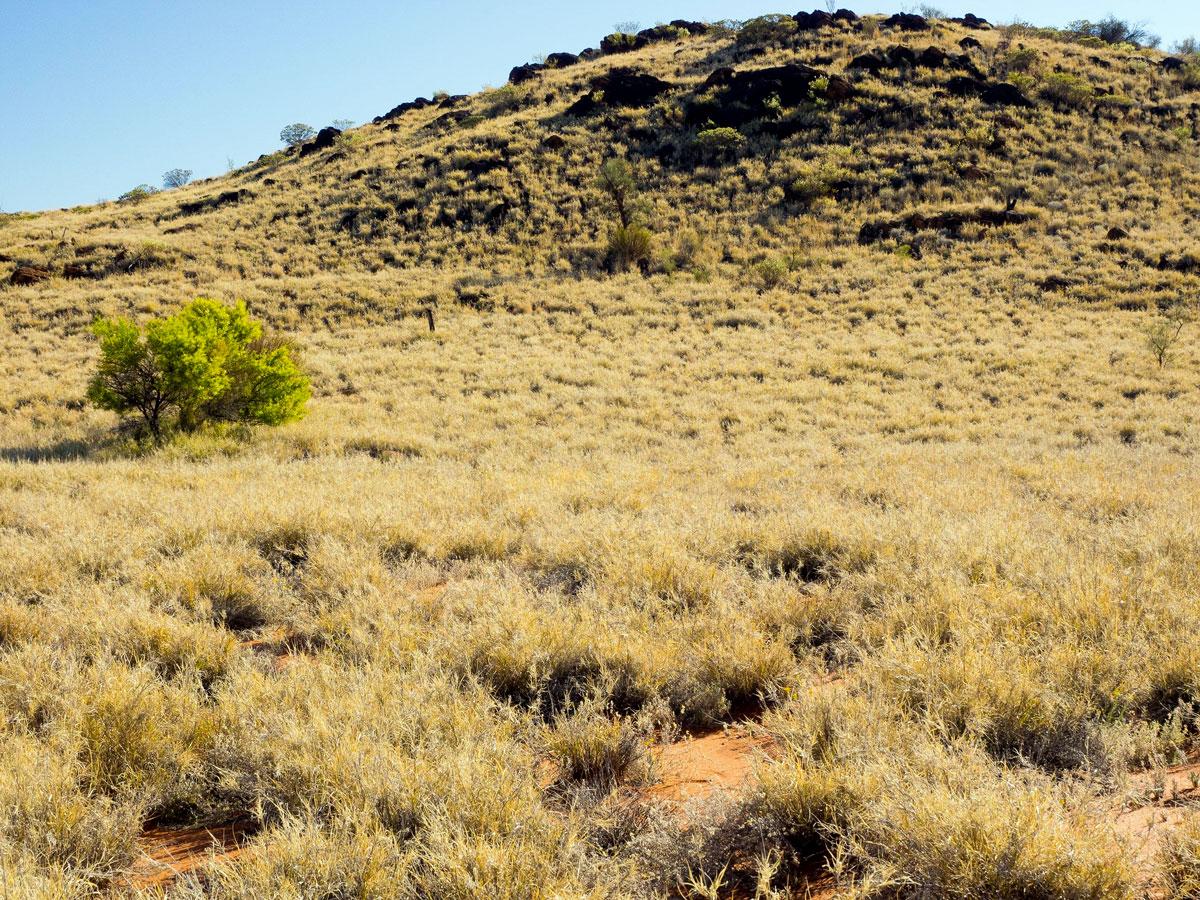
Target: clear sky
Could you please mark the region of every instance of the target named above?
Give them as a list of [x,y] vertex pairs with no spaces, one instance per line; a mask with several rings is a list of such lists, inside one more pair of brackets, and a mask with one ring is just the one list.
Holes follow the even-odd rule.
[[[539,54],[594,46],[617,22],[636,21],[644,27],[672,19],[738,19],[801,8],[754,0],[507,0],[345,0],[325,3],[297,0],[0,0],[0,211],[35,210],[109,199],[142,182],[158,185],[165,169],[191,168],[198,178],[225,172],[229,158],[240,164],[277,147],[280,127],[298,120],[319,127],[336,119],[368,120],[402,101],[441,89],[461,94],[504,83],[510,68]],[[1200,35],[1200,4],[1193,0],[970,0],[967,7],[930,0],[950,16],[973,12],[997,23],[1019,19],[1047,26],[1112,14],[1149,25],[1169,45],[1186,36]],[[875,0],[869,5],[843,1],[857,12],[890,12],[914,7],[903,0]]]

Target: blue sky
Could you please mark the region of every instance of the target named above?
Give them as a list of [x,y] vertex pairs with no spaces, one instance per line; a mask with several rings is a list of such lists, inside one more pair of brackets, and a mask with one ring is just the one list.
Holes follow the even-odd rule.
[[[402,101],[440,89],[462,94],[505,82],[509,68],[538,54],[593,46],[620,21],[638,21],[644,27],[675,18],[736,19],[801,8],[743,0],[607,0],[602,4],[572,0],[511,0],[503,4],[478,0],[345,0],[336,4],[296,0],[0,0],[0,210],[46,209],[114,197],[140,182],[158,184],[165,169],[191,168],[199,178],[224,172],[229,158],[240,164],[277,147],[280,127],[296,120],[319,126],[340,118],[365,121]],[[967,8],[932,0],[950,15],[974,12],[998,23],[1018,19],[1051,25],[1112,14],[1147,24],[1168,44],[1200,32],[1200,5],[1191,0],[971,0]],[[843,1],[858,12],[894,12],[913,3],[881,0],[869,6]],[[824,7],[819,0],[803,8]]]

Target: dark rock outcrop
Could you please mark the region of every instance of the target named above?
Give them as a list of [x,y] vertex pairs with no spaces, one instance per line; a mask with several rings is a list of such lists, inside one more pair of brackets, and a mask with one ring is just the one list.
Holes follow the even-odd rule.
[[1186,62],[1182,59],[1177,57],[1168,57],[1163,59],[1160,63],[1161,68],[1165,71],[1178,71],[1184,68]]
[[1032,108],[1036,105],[1024,95],[1017,86],[1007,82],[995,82],[986,84],[979,97],[987,104],[994,105],[1014,106],[1020,108]]
[[958,43],[963,50],[977,50],[982,49],[983,45],[979,40],[970,36],[962,38]]
[[423,109],[431,105],[431,101],[423,97],[419,97],[414,100],[402,103],[386,113],[373,119],[373,123],[378,124],[384,121],[390,120],[401,117],[409,111]]
[[1112,241],[1128,239],[1129,235],[1125,229],[1118,226],[1114,226],[1106,233],[1106,239]]
[[302,145],[299,151],[299,157],[305,157],[331,147],[335,144],[337,137],[342,134],[341,130],[330,126],[321,129],[313,140]]
[[782,107],[792,107],[813,99],[814,83],[821,79],[827,80],[821,96],[833,102],[844,100],[853,94],[853,88],[845,79],[802,64],[789,64],[780,66],[738,72],[728,68],[715,70],[704,85],[706,89],[717,88],[718,92],[713,98],[692,104],[687,113],[687,121],[694,126],[710,122],[715,125],[736,127],[764,117],[770,101],[777,99]]
[[578,99],[565,110],[565,115],[579,118],[588,117],[595,114],[601,110],[603,106],[595,92],[589,92]]
[[513,68],[509,74],[508,83],[516,85],[521,84],[529,81],[536,77],[545,67],[541,64],[535,63],[527,63]]
[[672,88],[671,84],[647,73],[627,68],[616,68],[593,80],[592,87],[594,91],[602,91],[604,105],[612,107],[647,107],[659,96]]
[[223,192],[215,197],[210,197],[180,205],[178,215],[183,216],[195,215],[206,211],[218,209],[224,206],[239,203],[245,199],[250,199],[255,195],[245,188],[241,189]]
[[960,97],[977,96],[984,102],[991,105],[1014,106],[1020,108],[1032,108],[1036,105],[1025,96],[1015,85],[1005,82],[988,82],[975,77],[965,76],[955,76],[947,82],[947,89],[951,95]]
[[865,71],[877,73],[891,67],[889,60],[881,53],[877,51],[871,51],[871,52],[854,57],[847,66],[847,69]]
[[569,67],[578,64],[581,58],[578,55],[567,52],[558,52],[547,55],[544,65],[548,68],[553,68],[557,69]]
[[602,39],[600,49],[602,54],[609,55],[637,50],[646,46],[646,42],[634,35],[617,32],[606,36]]
[[883,50],[874,50],[856,57],[848,64],[847,68],[868,71],[875,73],[888,69],[900,69],[918,66],[935,69],[948,67],[969,73],[979,79],[983,77],[971,59],[965,54],[951,55],[937,47],[930,46],[918,53],[907,47],[901,46],[894,46]]
[[909,13],[899,13],[889,17],[881,23],[883,27],[912,32],[928,31],[931,27],[927,19],[923,16]]
[[973,211],[956,211],[928,215],[917,212],[901,219],[868,221],[860,229],[858,242],[865,245],[887,239],[897,232],[914,232],[926,230],[941,231],[954,238],[960,238],[962,230],[967,224],[975,224],[987,227],[999,227],[1021,224],[1030,221],[1032,215],[1015,211],[984,208]]
[[101,277],[100,273],[96,272],[90,264],[74,263],[67,263],[63,269],[63,276],[69,279],[89,279]]
[[988,21],[971,13],[967,13],[962,17],[951,18],[947,20],[974,30],[990,30],[992,27]]
[[28,286],[49,280],[51,276],[50,270],[39,266],[20,266],[15,269],[8,280],[10,284],[16,286]]
[[809,30],[817,30],[824,27],[832,26],[835,22],[834,16],[827,11],[819,10],[811,13],[801,12],[797,13],[793,18],[796,23],[798,30],[806,31]]

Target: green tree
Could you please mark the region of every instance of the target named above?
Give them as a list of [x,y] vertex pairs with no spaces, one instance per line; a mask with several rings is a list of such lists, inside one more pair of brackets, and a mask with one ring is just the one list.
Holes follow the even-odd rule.
[[627,228],[632,224],[633,211],[633,202],[636,195],[636,184],[630,164],[622,158],[615,157],[603,162],[596,183],[608,196],[617,214],[621,228]]
[[124,318],[101,320],[92,328],[100,343],[101,357],[97,371],[89,383],[87,398],[96,406],[122,414],[140,416],[140,427],[158,443],[172,430],[194,431],[210,420],[277,425],[301,417],[311,392],[308,380],[293,361],[289,347],[283,341],[264,337],[260,323],[251,318],[242,302],[232,306],[201,297],[171,317],[153,320],[143,328]]
[[315,137],[316,131],[309,125],[305,123],[293,123],[283,128],[280,133],[280,140],[286,145],[290,147],[303,143]]
[[163,180],[164,187],[168,189],[182,187],[190,182],[193,174],[192,170],[179,168],[175,168],[164,173]]

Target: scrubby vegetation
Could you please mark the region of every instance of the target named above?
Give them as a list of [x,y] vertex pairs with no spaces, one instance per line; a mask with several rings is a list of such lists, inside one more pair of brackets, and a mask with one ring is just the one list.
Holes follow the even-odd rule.
[[[354,130],[322,129],[221,178],[76,210],[0,219],[0,884],[13,897],[464,897],[806,896],[1135,898],[1161,890],[1190,897],[1197,882],[1194,769],[1200,706],[1196,298],[1200,293],[1194,91],[1185,61],[1077,31],[838,12],[717,25],[622,26],[603,49],[517,67],[512,85],[471,96],[413,100]],[[728,726],[760,738],[739,782],[684,803],[663,795],[664,751]],[[224,828],[245,836],[245,847],[150,886],[148,834]],[[176,439],[140,449],[111,438],[123,415]],[[201,426],[227,421],[281,423],[271,430]]]

